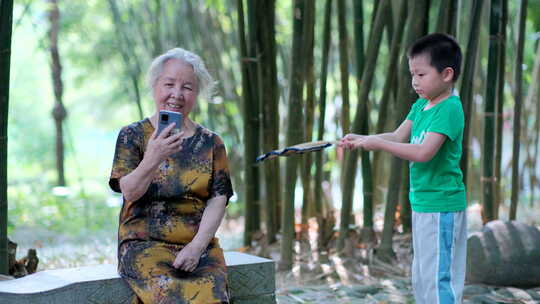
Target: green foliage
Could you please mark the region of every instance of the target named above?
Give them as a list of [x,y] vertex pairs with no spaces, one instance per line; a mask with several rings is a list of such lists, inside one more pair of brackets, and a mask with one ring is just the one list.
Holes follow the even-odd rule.
[[528,3],[527,19],[533,23],[533,31],[536,32],[540,32],[540,0],[529,0]]
[[[13,36],[8,144],[9,221],[11,233],[21,226],[38,227],[77,234],[87,230],[116,229],[119,205],[107,205],[119,197],[110,193],[107,183],[116,138],[120,127],[138,119],[133,90],[125,72],[126,66],[122,59],[119,41],[108,0],[73,1],[60,1],[61,29],[59,45],[63,67],[64,99],[68,114],[66,123],[66,172],[71,195],[64,197],[52,195],[52,188],[55,177],[54,128],[51,111],[54,104],[45,41],[47,22],[45,15],[46,2],[39,0],[15,1]],[[162,1],[159,36],[163,44],[153,47],[152,36],[156,29],[154,1],[117,1],[134,56],[133,61],[139,61],[141,70],[138,76],[143,112],[148,117],[154,110],[153,101],[144,83],[145,71],[156,49],[180,46],[194,51],[203,57],[219,84],[218,98],[211,101],[199,100],[197,122],[214,129],[224,139],[231,160],[230,165],[238,200],[229,205],[228,214],[238,215],[243,213],[242,186],[243,132],[242,128],[240,66],[237,48],[236,17],[233,0],[191,1],[193,11],[189,10],[187,0]],[[292,1],[276,1],[276,39],[278,47],[278,73],[282,119],[280,129],[286,131],[286,96],[289,89],[291,44],[292,40]],[[327,112],[324,140],[334,140],[341,132],[337,118],[341,101],[338,71],[337,26],[333,18],[327,89]],[[385,30],[372,88],[369,93],[371,128],[376,121],[389,59],[389,36]],[[540,0],[529,0],[529,5],[524,62],[525,90],[532,80],[531,71],[534,56],[533,35],[540,31]],[[315,36],[315,75],[319,86],[323,5],[317,5]],[[324,168],[334,184],[338,183],[341,157],[335,150],[327,150]],[[515,25],[518,3],[510,0],[508,58],[514,58]],[[487,35],[484,31],[479,41],[481,52],[478,83],[482,82],[487,64]],[[350,74],[351,108],[357,108],[357,76],[351,64]],[[375,1],[365,1],[365,41],[368,37]],[[513,63],[507,62],[507,88],[512,88]],[[479,171],[480,155],[475,154],[471,162],[472,170]],[[511,111],[513,98],[506,98],[505,111]],[[439,2],[433,2],[431,18],[435,18]],[[461,31],[467,33],[469,20],[462,20]],[[349,9],[348,32],[352,33],[352,15]],[[475,201],[480,195],[472,190],[472,197]],[[355,207],[361,204],[361,199],[355,199]],[[400,97],[397,102],[409,102]],[[284,147],[284,135],[279,144]],[[437,20],[430,20],[432,28]],[[482,21],[482,28],[488,25]]]
[[98,231],[105,230],[114,231],[119,210],[119,205],[107,204],[106,193],[95,192],[90,195],[86,194],[82,189],[72,188],[73,193],[66,195],[55,195],[52,187],[45,181],[49,178],[36,177],[32,180],[20,180],[15,184],[10,185],[8,192],[9,208],[9,233],[13,232],[15,228],[21,228],[25,227],[45,229],[59,234],[75,236],[82,235],[88,231]]

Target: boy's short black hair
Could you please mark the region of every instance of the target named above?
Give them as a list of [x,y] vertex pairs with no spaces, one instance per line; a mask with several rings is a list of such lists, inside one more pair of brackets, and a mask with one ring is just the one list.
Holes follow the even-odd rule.
[[454,38],[449,35],[441,33],[434,33],[425,36],[415,41],[408,51],[408,57],[411,58],[424,54],[429,55],[432,66],[436,68],[441,73],[445,68],[449,67],[453,69],[454,71],[453,81],[455,82],[459,77],[462,57],[462,53],[460,47]]

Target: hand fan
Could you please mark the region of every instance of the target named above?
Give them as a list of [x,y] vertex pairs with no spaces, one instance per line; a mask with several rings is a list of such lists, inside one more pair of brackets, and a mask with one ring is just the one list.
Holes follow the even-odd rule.
[[256,163],[257,163],[280,156],[288,156],[297,154],[301,154],[309,152],[319,151],[326,148],[331,146],[337,143],[337,141],[317,141],[315,142],[308,142],[295,145],[281,149],[271,151],[261,155],[256,158]]

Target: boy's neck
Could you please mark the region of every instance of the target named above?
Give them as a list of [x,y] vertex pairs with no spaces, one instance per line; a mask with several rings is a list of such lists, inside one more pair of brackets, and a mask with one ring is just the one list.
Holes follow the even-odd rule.
[[442,92],[433,98],[427,100],[430,106],[434,106],[445,100],[452,95],[453,86],[450,86],[442,91]]

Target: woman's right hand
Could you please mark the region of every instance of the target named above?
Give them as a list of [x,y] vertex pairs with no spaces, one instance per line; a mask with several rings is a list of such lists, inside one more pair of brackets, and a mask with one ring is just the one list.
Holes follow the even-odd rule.
[[175,134],[169,135],[175,124],[171,123],[157,136],[157,127],[151,136],[148,143],[147,148],[145,155],[149,157],[158,164],[159,164],[172,154],[181,150],[183,131],[179,132]]
[[157,171],[157,169],[164,160],[172,154],[181,150],[181,147],[183,132],[181,132],[168,136],[175,124],[170,124],[157,136],[157,128],[150,137],[142,162],[139,164],[135,170],[120,179],[120,188],[124,196],[125,200],[133,202],[139,199],[145,194]]

